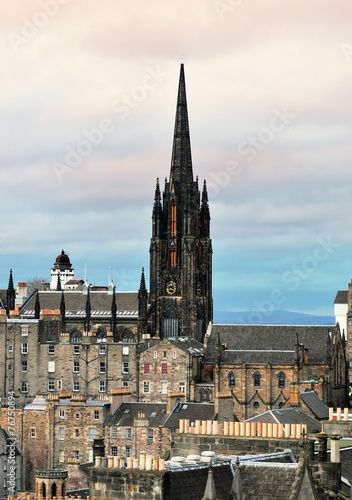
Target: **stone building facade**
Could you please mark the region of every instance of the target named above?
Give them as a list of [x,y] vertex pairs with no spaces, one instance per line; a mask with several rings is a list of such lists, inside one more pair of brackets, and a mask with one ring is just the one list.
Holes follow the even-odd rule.
[[179,337],[176,339],[165,339],[160,342],[156,343],[151,347],[141,352],[139,362],[139,401],[144,402],[159,402],[166,401],[169,393],[181,391],[184,394],[187,401],[193,400],[193,389],[195,381],[199,380],[201,375],[201,365],[203,354],[203,345],[194,339],[184,338]]
[[21,318],[18,311],[13,311],[9,318],[4,311],[0,311],[0,350],[3,354],[0,358],[0,371],[3,379],[0,385],[0,397],[6,401],[8,391],[14,390],[16,394],[16,405],[21,406],[32,401],[36,395],[49,393],[59,395],[64,391],[90,398],[109,393],[114,389],[127,388],[133,397],[137,399],[137,344],[134,340],[132,326],[125,328],[129,333],[118,342],[114,341],[113,333],[109,331],[100,336],[98,331],[82,332],[76,329],[70,333],[63,328],[60,310],[41,310],[39,319]]
[[312,389],[326,405],[340,407],[348,404],[348,370],[345,351],[345,343],[337,326],[276,326],[242,325],[214,325],[207,339],[203,367],[203,384],[196,385],[195,400],[202,400],[202,391],[207,391],[210,396],[214,394],[223,403],[227,400],[231,402],[231,410],[228,417],[244,420],[274,408],[299,406],[299,393]]
[[[97,400],[88,400],[81,396],[73,396],[69,398],[60,398],[55,395],[50,395],[46,398],[35,398],[33,402],[16,411],[15,419],[16,437],[23,456],[23,482],[26,490],[34,490],[34,470],[46,470],[65,467],[70,460],[86,463],[93,461],[93,447],[94,439],[103,437],[103,424],[110,413],[110,403],[107,399]],[[7,408],[0,408],[0,426],[7,426]]]

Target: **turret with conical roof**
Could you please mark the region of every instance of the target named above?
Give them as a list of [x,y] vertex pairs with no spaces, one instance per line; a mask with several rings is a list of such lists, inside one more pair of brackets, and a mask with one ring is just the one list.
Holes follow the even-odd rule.
[[156,186],[152,218],[153,224],[150,248],[150,290],[151,320],[150,329],[152,336],[171,338],[181,336],[188,336],[202,341],[208,322],[212,320],[212,309],[211,274],[212,252],[210,234],[210,218],[206,186],[204,182],[201,200],[197,177],[194,181],[193,174],[185,80],[184,65],[181,63],[177,101],[170,174],[170,179],[165,181],[165,186],[162,198],[158,179]]

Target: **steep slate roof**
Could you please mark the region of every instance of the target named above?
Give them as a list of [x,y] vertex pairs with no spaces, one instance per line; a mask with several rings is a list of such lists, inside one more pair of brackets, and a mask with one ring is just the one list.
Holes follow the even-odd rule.
[[[170,484],[169,489],[165,487],[165,498],[170,498],[170,500],[199,500],[203,498],[207,482],[209,468],[207,464],[203,466],[189,467],[185,470],[181,467],[170,471]],[[219,500],[227,500],[232,483],[233,475],[231,466],[228,464],[213,464],[212,469],[217,498]]]
[[131,402],[122,402],[112,415],[108,417],[104,424],[104,425],[115,426],[123,426],[132,427],[134,423],[134,419],[138,417],[138,413],[140,412],[144,413],[146,418],[149,418],[150,427],[159,427],[165,421],[166,415],[166,403],[153,403]]
[[246,495],[246,499],[251,500],[287,500],[290,496],[297,480],[296,475],[297,469],[297,465],[290,465],[264,464],[252,464],[240,465],[240,473],[243,490]]
[[[87,293],[82,291],[64,291],[65,309],[65,313],[66,317],[84,317],[86,313],[86,309]],[[89,291],[92,317],[102,316],[107,318],[111,317],[111,308],[113,295],[107,291]],[[116,292],[116,296],[117,316],[132,316],[134,317],[138,315],[138,292]],[[39,291],[39,300],[41,309],[60,309],[62,291]],[[19,314],[23,317],[34,317],[36,294],[35,292],[22,307]]]
[[172,344],[176,347],[193,356],[203,356],[203,344],[196,340],[192,338],[188,337],[179,337],[174,339],[165,339],[160,342],[157,346],[159,349],[164,344]]
[[329,409],[313,391],[306,392],[302,392],[299,396],[302,401],[307,407],[316,417],[316,418],[320,420],[324,420],[329,418]]
[[258,325],[213,325],[204,358],[204,363],[214,363],[216,359],[216,345],[220,336],[220,344],[226,344],[226,349],[221,355],[221,364],[241,364],[245,363],[252,364],[282,364],[291,365],[295,363],[297,342],[303,344],[308,350],[309,363],[325,364],[327,356],[327,342],[329,338],[329,332],[333,331],[335,326],[324,326]]
[[307,424],[307,428],[308,434],[315,431],[320,432],[321,430],[321,423],[296,408],[285,408],[283,409],[276,409],[267,411],[257,416],[251,418],[246,421],[255,422],[274,423],[293,424]]
[[334,304],[347,304],[348,302],[348,291],[346,290],[339,290],[336,295],[334,302]]
[[180,418],[181,419],[189,419],[191,423],[196,421],[194,420],[213,420],[215,411],[213,403],[200,403],[179,402],[175,406],[168,417],[166,419],[162,427],[173,428],[178,428]]

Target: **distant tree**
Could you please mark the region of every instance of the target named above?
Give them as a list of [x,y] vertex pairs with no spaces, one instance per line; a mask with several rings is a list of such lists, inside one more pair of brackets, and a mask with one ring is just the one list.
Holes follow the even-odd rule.
[[27,280],[28,295],[31,295],[36,289],[41,290],[42,288],[42,284],[46,282],[47,281],[43,278],[39,277],[33,277]]

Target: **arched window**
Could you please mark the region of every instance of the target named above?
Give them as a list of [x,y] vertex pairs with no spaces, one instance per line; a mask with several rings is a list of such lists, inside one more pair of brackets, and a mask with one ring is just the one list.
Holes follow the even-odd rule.
[[285,386],[285,379],[286,377],[284,373],[282,372],[281,371],[278,375],[278,387],[280,388],[284,388]]
[[76,329],[72,329],[70,333],[70,342],[73,343],[82,343],[82,334]]
[[229,372],[228,377],[228,381],[229,387],[234,387],[235,385],[235,376],[233,372]]
[[254,387],[260,387],[261,376],[259,372],[255,372],[253,375],[254,383]]
[[164,317],[164,338],[177,338],[178,336],[179,323],[178,319],[178,315],[176,309],[173,307],[169,307],[166,311]]
[[210,401],[211,391],[211,389],[206,389],[205,394],[205,399],[206,401]]
[[200,400],[203,401],[205,400],[205,391],[204,389],[200,389],[199,393],[200,395]]
[[121,337],[121,339],[123,343],[133,343],[134,341],[134,337],[132,332],[130,329],[126,329],[123,333]]
[[51,493],[52,497],[56,497],[57,495],[57,488],[56,483],[54,483],[52,484]]
[[46,487],[44,481],[41,485],[41,496],[44,498],[46,498]]

